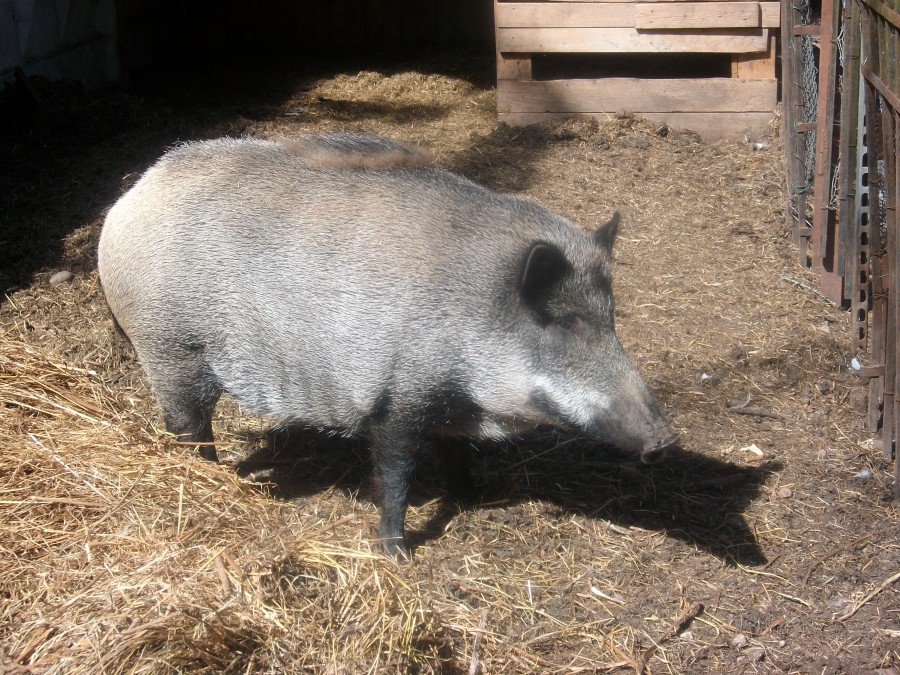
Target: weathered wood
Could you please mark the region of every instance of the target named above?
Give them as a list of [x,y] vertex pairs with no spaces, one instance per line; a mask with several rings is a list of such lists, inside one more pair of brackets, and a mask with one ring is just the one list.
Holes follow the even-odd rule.
[[732,53],[763,52],[768,48],[768,29],[723,29],[715,31],[696,30],[689,33],[676,31],[645,33],[632,28],[504,28],[498,28],[498,47],[501,52],[524,52],[561,53],[582,52],[593,53],[626,52],[693,52]]
[[787,207],[785,211],[785,226],[791,232],[800,265],[806,266],[807,239],[801,234],[801,225],[805,225],[805,192],[802,188],[803,163],[801,153],[805,140],[800,134],[810,130],[803,114],[802,95],[800,88],[801,65],[796,32],[800,18],[799,10],[787,0],[783,0],[784,11],[782,32],[785,37],[782,56],[783,108],[783,130],[787,184]]
[[840,97],[839,155],[842,167],[839,172],[838,219],[842,255],[838,260],[837,273],[844,278],[844,296],[850,298],[853,326],[852,343],[857,353],[864,353],[868,345],[869,265],[868,207],[861,200],[860,177],[862,130],[859,112],[861,107],[860,72],[859,5],[855,2],[849,2],[844,19],[843,64]]
[[862,74],[889,103],[896,109],[900,109],[900,94],[892,91],[891,87],[865,64],[863,64],[860,69]]
[[677,29],[730,27],[763,28],[777,28],[780,24],[780,8],[778,2],[652,2],[638,3],[614,2],[502,2],[496,4],[496,26],[506,28],[586,27],[592,28],[613,27],[634,27],[644,29]]
[[[634,27],[641,29],[742,28],[775,27],[779,25],[778,3],[740,2],[672,2],[667,3],[642,3],[634,7]],[[764,27],[762,5],[766,5],[765,17],[769,25]]]
[[[780,3],[770,1],[761,3],[745,0],[701,2],[658,0],[654,3],[641,0],[592,2],[555,0],[532,2],[494,0],[497,57],[499,118],[512,124],[528,124],[579,113],[603,117],[625,110],[678,126],[697,127],[710,139],[767,133],[776,103],[775,40],[768,29],[780,25]],[[620,78],[532,81],[530,55],[584,52],[598,54],[657,53],[714,53],[734,55],[733,78]]]
[[604,2],[582,3],[561,2],[555,3],[517,2],[513,3],[496,3],[496,22],[498,27],[507,28],[596,27],[635,27],[635,4],[618,2],[608,3]]
[[[880,240],[880,227],[870,227],[870,250],[874,254],[870,256],[872,302],[870,311],[872,327],[869,346],[869,360],[871,365],[884,365],[886,360],[887,338],[885,329],[888,316],[888,300],[889,282],[887,266],[888,262],[883,255],[873,255],[882,248]],[[868,426],[874,431],[882,425],[883,417],[884,377],[874,377],[870,379]],[[877,135],[872,132],[878,127],[878,116],[875,111],[878,93],[867,80],[865,86],[865,115],[868,141],[874,145],[877,144]],[[879,214],[880,193],[876,186],[881,185],[877,161],[871,161],[877,155],[874,151],[869,154],[868,170],[869,175],[867,195],[870,213]]]
[[497,81],[499,112],[538,113],[561,111],[573,113],[589,113],[601,111],[658,112],[765,112],[771,114],[776,104],[777,80],[721,78],[677,79],[604,78],[587,80],[557,80],[528,82],[508,80]]
[[781,26],[781,2],[760,2],[761,14],[761,26],[764,28],[773,28]]
[[776,39],[773,33],[770,37],[768,50],[759,54],[733,54],[732,59],[732,76],[737,78],[760,79],[774,78],[776,69]]
[[900,382],[900,326],[900,110],[895,109],[891,111],[892,140],[886,150],[887,161],[892,164],[892,181],[888,187],[889,200],[886,206],[886,216],[888,232],[887,253],[890,266],[890,281],[892,293],[889,299],[890,305],[890,313],[893,318],[887,329],[894,343],[893,374],[893,436],[883,435],[883,449],[888,457],[889,446],[893,445],[895,467],[894,476],[894,498],[900,500],[900,398],[897,394],[897,387]]
[[[640,116],[674,129],[691,130],[709,140],[742,138],[743,136],[758,137],[766,134],[773,119],[772,113],[759,112],[739,113],[668,113],[641,113]],[[499,113],[500,120],[514,126],[521,126],[572,117],[572,112],[524,113]],[[617,111],[603,112],[598,111],[584,114],[605,120],[615,117]]]
[[[898,169],[897,141],[898,125],[898,110],[882,104],[881,123],[884,172],[880,176],[885,187],[884,199],[885,229],[884,248],[884,266],[888,280],[885,307],[887,316],[885,326],[885,366],[883,404],[882,448],[885,458],[891,459],[892,439],[897,439],[900,399],[897,395],[898,367],[900,363],[900,340],[897,335],[900,318],[900,303],[897,298],[900,293],[900,273],[898,269],[897,231]],[[900,453],[898,453],[896,466],[900,466]]]
[[843,279],[837,274],[836,261],[840,256],[836,226],[836,214],[831,205],[832,181],[835,165],[835,155],[837,64],[836,42],[840,28],[838,0],[825,0],[822,5],[821,21],[823,36],[829,36],[829,40],[823,40],[820,46],[817,113],[817,150],[814,174],[813,228],[812,243],[813,269],[819,272],[822,292],[837,304],[844,304]]
[[[665,2],[668,3],[679,3],[687,1],[685,0],[601,0],[602,2],[609,3],[624,3],[639,4]],[[569,3],[573,3],[584,4],[595,3],[599,0],[537,0],[535,1],[548,4]],[[507,4],[511,2],[520,2],[523,0],[499,0],[499,4]]]
[[498,82],[504,80],[531,80],[532,76],[532,58],[531,54],[514,54],[497,52],[497,78]]
[[882,0],[862,0],[864,4],[880,15],[887,22],[897,27],[900,27],[900,8],[897,3],[892,3],[896,6],[891,7],[891,3]]

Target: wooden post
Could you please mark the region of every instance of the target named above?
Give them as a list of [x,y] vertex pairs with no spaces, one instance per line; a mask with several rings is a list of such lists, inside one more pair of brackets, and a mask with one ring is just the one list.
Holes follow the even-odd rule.
[[814,177],[814,193],[812,247],[813,269],[819,273],[821,292],[837,304],[844,304],[843,280],[837,273],[835,262],[840,254],[837,236],[835,213],[831,207],[832,179],[835,168],[834,143],[836,137],[835,114],[837,75],[836,43],[840,26],[838,8],[840,0],[825,0],[822,4],[822,37],[820,44],[817,114],[817,148]]

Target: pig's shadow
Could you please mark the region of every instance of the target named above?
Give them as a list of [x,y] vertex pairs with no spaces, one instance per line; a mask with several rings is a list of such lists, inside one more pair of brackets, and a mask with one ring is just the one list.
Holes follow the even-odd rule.
[[[471,503],[461,506],[447,494],[442,467],[432,452],[425,452],[419,461],[409,503],[417,505],[441,496],[440,505],[424,527],[407,533],[413,547],[441,536],[446,525],[463,510],[479,509],[483,503],[493,508],[512,507],[523,501],[539,500],[557,505],[563,510],[627,527],[655,530],[705,549],[728,564],[757,565],[767,561],[742,512],[758,496],[768,474],[782,468],[776,462],[761,466],[740,466],[681,449],[673,451],[667,460],[657,465],[643,465],[634,456],[581,439],[568,437],[549,430],[513,442],[473,444],[472,463],[477,492]],[[239,474],[264,481],[268,492],[276,498],[288,500],[332,489],[356,493],[359,499],[377,500],[377,488],[373,482],[369,454],[364,441],[344,438],[335,432],[292,427],[280,428],[248,440],[256,450],[236,466]]]

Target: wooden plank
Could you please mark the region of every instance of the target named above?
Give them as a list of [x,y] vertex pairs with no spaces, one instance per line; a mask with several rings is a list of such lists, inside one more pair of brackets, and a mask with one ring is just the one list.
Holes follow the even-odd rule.
[[863,0],[864,4],[879,14],[888,22],[894,25],[895,27],[900,28],[900,7],[891,7],[889,3],[882,0]]
[[834,146],[836,114],[837,59],[836,46],[840,23],[840,10],[837,5],[841,0],[824,0],[822,4],[821,24],[824,38],[820,44],[818,83],[816,157],[814,176],[813,228],[812,241],[813,270],[819,272],[821,292],[838,304],[843,304],[843,281],[837,274],[837,260],[840,256],[836,228],[836,212],[831,206],[832,179],[836,168],[835,164],[836,150]]
[[888,142],[885,158],[893,167],[892,175],[893,179],[887,190],[889,196],[886,210],[887,230],[887,252],[891,289],[889,313],[894,318],[887,326],[893,345],[893,374],[892,389],[894,401],[893,438],[882,435],[884,453],[888,456],[892,446],[894,454],[894,499],[900,501],[900,398],[897,394],[897,385],[900,380],[900,337],[896,334],[900,333],[900,148],[897,143],[900,138],[900,110],[890,111],[892,119],[885,127],[884,133],[894,140]]
[[850,2],[844,10],[844,28],[843,59],[840,100],[839,156],[841,160],[841,169],[839,173],[838,218],[843,256],[838,261],[838,273],[844,276],[845,296],[851,299],[852,341],[853,351],[858,354],[864,353],[868,343],[868,306],[869,270],[868,263],[863,263],[862,257],[869,258],[868,207],[861,202],[859,189],[861,160],[860,147],[862,136],[860,113],[862,98],[860,79],[860,10],[858,2]]
[[[886,361],[887,337],[885,329],[888,317],[889,301],[888,293],[890,288],[888,263],[883,255],[871,255],[869,259],[870,269],[872,300],[870,312],[871,320],[871,327],[869,347],[869,364],[874,365],[884,365]],[[874,215],[880,213],[880,191],[878,187],[881,183],[877,153],[874,148],[868,154],[868,200],[870,216],[870,224],[876,221]],[[870,378],[869,394],[868,426],[873,431],[879,428],[883,419],[884,376]],[[877,145],[877,120],[876,103],[878,99],[878,93],[869,82],[864,80],[866,134],[867,142],[873,146]],[[880,227],[869,225],[869,248],[873,253],[881,250]],[[863,42],[868,53],[878,46],[869,44],[864,38]]]
[[761,16],[761,26],[764,28],[777,28],[781,26],[781,2],[760,2]]
[[807,267],[807,256],[808,240],[805,234],[806,229],[805,222],[806,201],[803,186],[805,182],[802,155],[804,151],[804,137],[800,134],[810,130],[805,120],[801,87],[801,64],[798,40],[795,36],[796,25],[801,19],[800,8],[793,6],[788,0],[784,0],[782,64],[783,100],[783,131],[785,159],[787,178],[787,207],[785,211],[785,225],[792,234],[792,240],[797,250],[798,262],[802,267]]
[[776,39],[774,34],[770,34],[769,47],[767,51],[757,54],[735,54],[732,58],[732,76],[737,78],[758,79],[767,79],[776,77]]
[[500,52],[519,52],[568,53],[575,52],[598,53],[621,52],[664,52],[733,53],[764,52],[768,45],[768,30],[746,29],[723,29],[716,31],[669,32],[647,33],[629,28],[498,28],[498,47]]
[[639,29],[681,29],[704,28],[756,28],[761,26],[761,15],[759,2],[680,2],[678,3],[646,3],[634,6],[634,26]]
[[531,80],[532,76],[532,59],[530,54],[505,54],[497,52],[497,78],[498,82],[504,80]]
[[[499,42],[497,35],[498,28],[495,21],[494,31],[495,33],[495,45],[497,69],[497,81],[522,79],[523,80],[531,80],[532,76],[532,55],[529,53],[501,53],[498,48]],[[493,0],[495,16],[498,14],[500,5],[497,0]]]
[[[766,134],[773,119],[773,113],[753,112],[749,113],[643,113],[639,116],[661,124],[664,123],[673,129],[692,130],[708,140],[730,139],[741,139],[746,136],[757,137]],[[513,126],[520,126],[573,117],[573,113],[500,113],[499,120]],[[594,112],[587,115],[603,120],[615,118],[616,112]]]
[[[740,27],[752,27],[775,28],[780,25],[780,4],[775,2],[650,2],[649,3],[612,2],[506,2],[496,3],[496,26],[506,28],[531,28],[576,27],[596,28],[611,27],[636,27],[641,29]],[[672,25],[651,25],[668,20]]]
[[[897,387],[900,341],[897,334],[900,318],[898,314],[900,289],[900,275],[898,269],[897,242],[898,158],[897,152],[898,112],[882,104],[881,117],[883,173],[880,177],[885,188],[884,212],[885,216],[884,223],[879,223],[879,230],[883,226],[885,231],[884,246],[888,282],[887,299],[887,319],[884,331],[886,335],[882,440],[884,457],[891,459],[892,440],[896,440],[898,428],[896,424],[898,419],[897,409],[900,405],[900,398],[897,394]],[[898,452],[895,468],[900,467],[900,452]]]
[[860,68],[862,74],[891,105],[896,109],[900,109],[900,94],[893,92],[889,86],[864,63]]
[[772,112],[776,104],[777,82],[774,78],[769,80],[745,80],[732,78],[676,79],[606,78],[602,79],[578,80],[521,81],[507,80],[498,81],[498,112],[537,113],[553,112],[590,113],[599,111],[662,112]]
[[[602,0],[603,2],[610,3],[633,3],[637,4],[661,2],[668,2],[677,3],[686,1],[684,0]],[[585,4],[594,3],[599,0],[538,0],[538,2],[550,4],[554,4],[563,2]],[[521,2],[521,0],[499,0],[499,4],[508,4],[508,2]]]
[[517,2],[513,3],[496,3],[496,26],[505,28],[597,27],[635,27],[635,5],[630,3],[617,3],[595,2],[590,4],[569,2],[543,3]]

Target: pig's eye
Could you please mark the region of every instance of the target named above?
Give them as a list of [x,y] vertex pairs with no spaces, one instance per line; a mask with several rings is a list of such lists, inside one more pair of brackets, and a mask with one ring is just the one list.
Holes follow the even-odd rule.
[[567,315],[560,318],[557,323],[564,330],[577,334],[584,333],[587,329],[587,323],[580,315]]

